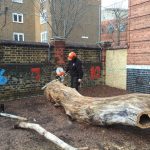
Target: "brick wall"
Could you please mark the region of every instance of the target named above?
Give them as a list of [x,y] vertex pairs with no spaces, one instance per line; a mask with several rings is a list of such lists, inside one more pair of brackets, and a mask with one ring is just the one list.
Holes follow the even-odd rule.
[[[150,67],[145,67],[145,69],[142,65],[141,70],[138,66],[130,66],[132,65],[128,66],[127,73],[127,87],[128,91],[133,92],[145,93],[150,94]],[[137,67],[137,70],[136,68]]]
[[149,12],[150,6],[150,1],[146,0],[138,1],[140,0],[135,0],[134,2],[130,0],[129,20],[129,47],[130,45],[128,52],[128,64],[135,65],[150,65],[150,58],[149,60],[150,54],[149,44],[150,40],[150,19],[150,10]]
[[129,3],[129,45],[127,61],[127,89],[130,91],[148,93],[150,93],[150,75],[149,77],[150,71],[150,10],[150,1],[148,0],[133,0],[135,1],[130,0]]
[[[12,99],[20,97],[25,96],[25,97],[33,95],[43,94],[41,87],[47,83],[55,78],[55,70],[57,64],[63,64],[65,68],[67,61],[67,56],[70,51],[75,51],[80,59],[83,61],[84,77],[82,87],[87,86],[92,86],[98,84],[104,83],[103,77],[101,74],[102,69],[101,66],[101,48],[91,46],[87,47],[80,45],[81,46],[65,44],[64,41],[53,41],[50,45],[46,44],[36,43],[18,43],[10,41],[0,41],[0,100]],[[69,81],[69,77],[67,80]]]
[[[116,47],[117,43],[117,33],[103,33],[101,36],[101,40],[104,41],[108,41],[112,42],[112,46],[115,47]],[[120,32],[120,38],[119,39],[121,48],[122,47],[127,46],[127,32]]]
[[22,43],[17,43],[11,42],[13,43],[6,41],[2,41],[0,46],[1,52],[3,56],[0,60],[0,63],[3,64],[16,64],[20,63],[22,64],[41,63],[47,63],[48,61],[48,45],[44,44],[30,43],[32,44]]
[[0,55],[1,53],[0,62],[0,98],[3,99],[18,97],[31,95],[34,94],[39,94],[43,91],[41,91],[41,86],[42,86],[47,82],[50,80],[51,74],[51,68],[48,61],[48,48],[49,48],[47,44],[29,43],[17,43],[9,41],[1,41],[0,44]]

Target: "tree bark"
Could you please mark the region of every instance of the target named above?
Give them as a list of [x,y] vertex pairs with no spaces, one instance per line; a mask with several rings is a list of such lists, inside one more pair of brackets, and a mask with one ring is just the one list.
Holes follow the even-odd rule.
[[89,123],[95,125],[104,125],[121,124],[125,125],[136,126],[140,128],[150,128],[150,94],[146,94],[136,93],[117,96],[101,98],[99,97],[90,97],[84,96],[79,93],[74,89],[66,86],[59,82],[59,81],[54,80],[52,81],[46,85],[45,90],[45,97],[52,102],[59,104],[64,107],[66,114],[70,116],[71,118],[76,120],[80,122],[84,122]]

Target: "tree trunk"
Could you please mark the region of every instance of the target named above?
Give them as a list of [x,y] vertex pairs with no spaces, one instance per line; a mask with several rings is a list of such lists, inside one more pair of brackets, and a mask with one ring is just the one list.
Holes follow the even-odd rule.
[[150,95],[148,94],[129,94],[111,97],[102,98],[96,97],[90,97],[84,96],[79,93],[74,89],[66,86],[59,82],[59,81],[54,80],[48,84],[47,85],[45,89],[45,94],[48,100],[55,103],[59,104],[64,107],[66,114],[70,116],[71,118],[76,120],[80,122],[85,122],[96,125],[104,125],[121,124],[125,125],[136,126],[140,128],[150,128]]

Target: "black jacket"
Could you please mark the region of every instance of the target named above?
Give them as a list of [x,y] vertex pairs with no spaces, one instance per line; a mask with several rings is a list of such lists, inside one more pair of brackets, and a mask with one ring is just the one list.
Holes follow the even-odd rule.
[[66,68],[66,72],[69,72],[71,77],[77,77],[78,79],[82,79],[83,77],[82,62],[77,58],[73,59],[72,61],[68,61],[70,62],[68,63]]

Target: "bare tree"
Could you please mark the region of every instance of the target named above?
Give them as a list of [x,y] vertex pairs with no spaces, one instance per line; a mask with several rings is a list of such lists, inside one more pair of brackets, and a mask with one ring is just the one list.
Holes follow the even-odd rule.
[[[39,0],[35,0],[34,3],[40,13],[41,16],[52,30],[52,35],[55,36],[66,38],[68,37],[75,26],[80,20],[86,11],[87,5],[86,0],[47,0],[46,2],[43,0],[41,0],[41,3]],[[38,4],[39,6],[36,5]]]
[[125,32],[127,28],[128,16],[128,10],[127,6],[124,6],[127,4],[127,0],[123,1],[123,0],[117,3],[112,4],[114,5],[109,6],[103,10],[103,19],[104,17],[103,22],[104,20],[106,21],[104,25],[104,26],[107,25],[107,33],[109,33],[111,35],[113,43],[114,43],[118,46],[120,45],[121,37],[121,32]]
[[127,9],[114,8],[110,8],[110,10],[114,16],[115,17],[114,19],[109,21],[109,22],[111,26],[113,31],[112,32],[112,33],[116,33],[116,43],[118,47],[120,44],[120,36],[121,32],[125,31],[127,24]]

